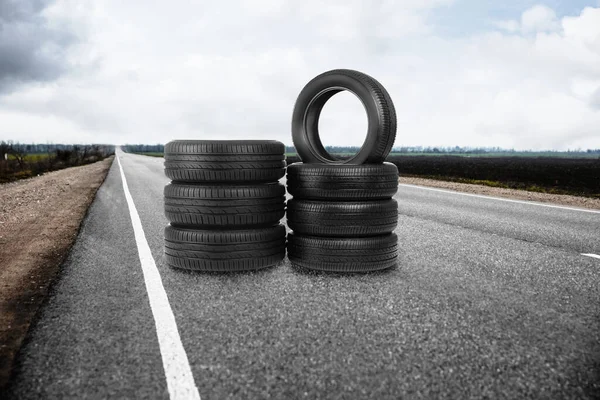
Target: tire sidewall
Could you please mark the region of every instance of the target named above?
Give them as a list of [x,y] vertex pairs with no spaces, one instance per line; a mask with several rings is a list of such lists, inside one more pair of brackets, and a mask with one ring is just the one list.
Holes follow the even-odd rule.
[[[371,91],[364,83],[354,77],[333,73],[316,77],[306,85],[299,95],[295,105],[292,117],[292,139],[295,147],[303,162],[308,163],[343,164],[362,164],[366,162],[379,162],[369,157],[376,151],[378,140],[383,140],[381,129],[381,115]],[[314,132],[312,127],[307,125],[307,120],[310,109],[318,98],[329,91],[339,92],[344,90],[353,93],[362,103],[367,114],[368,124],[365,141],[358,152],[348,160],[337,160],[325,150],[320,140],[318,130]]]

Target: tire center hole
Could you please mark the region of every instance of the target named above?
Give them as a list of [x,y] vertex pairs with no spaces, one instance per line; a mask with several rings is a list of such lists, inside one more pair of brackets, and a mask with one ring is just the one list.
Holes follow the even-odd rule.
[[335,158],[341,160],[349,158],[355,155],[363,144],[366,138],[368,123],[366,111],[361,101],[352,93],[348,91],[341,91],[330,98],[325,104],[321,112],[318,124],[319,136],[321,142],[329,154]]

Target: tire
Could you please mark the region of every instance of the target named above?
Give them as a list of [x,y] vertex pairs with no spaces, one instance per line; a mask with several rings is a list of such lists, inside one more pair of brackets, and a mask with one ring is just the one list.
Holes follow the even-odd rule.
[[287,209],[287,224],[297,234],[314,236],[335,237],[365,237],[389,234],[393,232],[398,222],[398,203],[393,199],[362,202],[325,202],[293,199],[288,202]]
[[226,228],[232,229],[274,226],[285,214],[285,187],[278,183],[247,185],[197,185],[176,183],[166,184],[164,191],[165,215],[172,224],[178,226],[192,226],[202,228]]
[[325,238],[297,235],[291,232],[288,236],[288,257],[292,264],[314,270],[337,272],[368,272],[390,268],[396,265],[398,254],[397,236],[393,233],[388,235],[366,238]]
[[[301,91],[295,104],[292,119],[292,139],[298,154],[304,163],[345,164],[357,165],[367,163],[379,163],[383,162],[391,150],[396,137],[396,112],[391,98],[385,88],[373,78],[361,72],[343,69],[326,72],[312,79]],[[367,112],[368,122],[367,136],[364,143],[360,149],[353,157],[343,160],[337,159],[326,151],[319,137],[318,124],[321,111],[326,102],[334,95],[343,90],[349,91],[356,95],[363,104]]]
[[285,147],[283,143],[277,141],[247,140],[214,141],[208,140],[177,140],[165,144],[165,174],[172,180],[178,182],[195,182],[199,183],[216,182],[276,182],[285,174]]
[[296,163],[290,165],[287,169],[287,187],[290,194],[299,199],[324,200],[366,200],[389,199],[398,191],[398,168],[393,164],[386,162],[382,164],[350,165],[328,165]]
[[171,267],[189,270],[211,272],[230,272],[255,270],[274,265],[282,261],[285,256],[285,227],[281,225],[266,228],[243,230],[203,230],[179,228],[169,225],[165,229],[165,262]]

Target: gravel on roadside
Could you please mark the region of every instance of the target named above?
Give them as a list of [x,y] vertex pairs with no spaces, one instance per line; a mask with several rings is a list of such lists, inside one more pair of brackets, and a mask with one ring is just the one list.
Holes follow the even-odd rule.
[[412,177],[401,177],[399,179],[399,184],[408,184],[450,190],[460,192],[504,198],[545,203],[551,203],[559,205],[581,208],[594,209],[600,209],[600,198],[593,198],[576,196],[534,192],[529,191],[494,187],[482,185],[461,183]]
[[76,238],[82,220],[98,189],[104,180],[114,157],[85,166],[73,167],[47,173],[36,177],[0,185],[0,390],[9,379],[13,362],[32,320],[47,294],[50,286],[57,274],[60,266]]

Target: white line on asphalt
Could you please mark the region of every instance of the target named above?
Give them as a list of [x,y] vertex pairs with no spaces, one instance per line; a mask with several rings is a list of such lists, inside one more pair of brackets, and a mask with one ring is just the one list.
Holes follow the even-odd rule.
[[600,259],[600,255],[592,254],[583,254],[582,252],[583,257],[584,256]]
[[404,186],[427,190],[453,194],[473,197],[510,202],[531,205],[553,208],[565,209],[566,210],[577,211],[591,213],[600,214],[600,210],[595,210],[578,208],[568,207],[556,205],[546,204],[535,202],[508,199],[490,196],[465,193],[448,190],[427,187],[409,184],[399,184],[399,186]]
[[117,157],[124,190],[131,218],[138,251],[151,308],[154,317],[160,350],[169,393],[171,400],[200,399],[199,393],[194,381],[189,362],[181,341],[174,316],[158,270],[146,239],[138,212],[131,196],[120,160],[118,156]]

